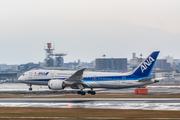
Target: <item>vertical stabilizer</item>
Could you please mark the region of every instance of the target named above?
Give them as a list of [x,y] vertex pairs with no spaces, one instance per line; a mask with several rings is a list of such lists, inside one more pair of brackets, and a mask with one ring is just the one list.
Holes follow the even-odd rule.
[[133,72],[132,74],[137,76],[144,77],[149,77],[153,68],[159,53],[159,51],[156,51],[154,52],[145,59]]

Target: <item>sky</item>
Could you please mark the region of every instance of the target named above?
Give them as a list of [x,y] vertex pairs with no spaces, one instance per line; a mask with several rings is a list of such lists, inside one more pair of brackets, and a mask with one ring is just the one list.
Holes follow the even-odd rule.
[[0,0],[0,64],[6,63],[7,64],[24,64],[30,62],[34,62],[36,63],[44,61],[45,55],[44,46],[48,43],[53,43],[55,46],[55,53],[59,53],[63,52],[69,54],[64,59],[65,62],[77,61],[79,58],[81,61],[88,62],[100,58],[105,54],[107,58],[132,58],[132,53],[136,52],[138,57],[142,53],[144,58],[154,51],[160,51],[159,59],[169,55],[177,59],[180,59],[180,1],[178,0]]

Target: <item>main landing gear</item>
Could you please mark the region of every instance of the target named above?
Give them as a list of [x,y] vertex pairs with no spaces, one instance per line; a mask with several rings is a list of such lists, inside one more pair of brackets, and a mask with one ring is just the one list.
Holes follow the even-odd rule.
[[96,93],[97,92],[93,91],[92,87],[90,91],[88,91],[88,94],[95,95]]
[[96,93],[97,92],[90,90],[92,91],[88,91],[88,94],[95,95]]
[[[86,95],[86,91],[85,93],[82,89],[79,91],[77,91],[77,94]],[[92,88],[91,90],[87,92],[88,94],[95,95],[96,94],[95,90],[94,92]]]
[[32,85],[30,83],[29,87],[30,85],[29,91],[32,91]]
[[86,95],[86,91],[85,93],[82,89],[81,91],[77,91],[77,94]]

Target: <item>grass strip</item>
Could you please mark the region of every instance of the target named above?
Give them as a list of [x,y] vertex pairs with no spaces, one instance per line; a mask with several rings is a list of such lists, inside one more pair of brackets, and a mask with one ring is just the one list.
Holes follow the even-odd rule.
[[155,110],[130,110],[112,109],[92,109],[74,108],[35,108],[17,107],[1,107],[0,110],[0,116],[7,117],[71,117],[75,118],[82,117],[117,117],[130,119],[131,118],[180,118],[180,111],[173,111]]

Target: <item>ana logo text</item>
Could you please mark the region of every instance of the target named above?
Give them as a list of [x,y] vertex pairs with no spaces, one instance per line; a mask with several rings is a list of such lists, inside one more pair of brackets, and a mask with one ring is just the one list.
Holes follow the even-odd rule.
[[50,73],[48,72],[39,72],[38,75],[48,75]]
[[142,74],[144,71],[145,70],[149,67],[147,66],[150,66],[151,65],[153,61],[155,61],[150,55],[148,59],[147,57],[147,60],[142,63],[141,68]]

